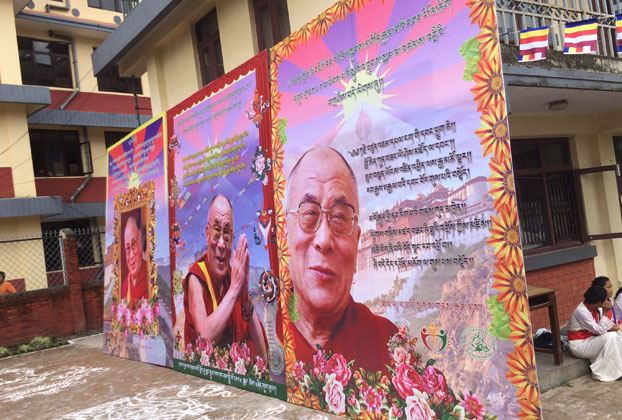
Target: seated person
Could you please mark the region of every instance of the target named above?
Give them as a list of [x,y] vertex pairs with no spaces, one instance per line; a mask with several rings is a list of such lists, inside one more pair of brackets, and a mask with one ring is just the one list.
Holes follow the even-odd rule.
[[601,287],[605,289],[607,293],[607,299],[604,306],[605,309],[611,309],[608,313],[608,317],[616,324],[620,323],[619,316],[620,312],[616,313],[613,309],[613,303],[611,299],[613,295],[613,287],[611,282],[609,278],[605,276],[599,276],[594,279],[591,286],[597,286]]
[[[590,359],[591,363],[592,376],[596,379],[602,381],[614,381],[622,376],[622,335],[618,331],[622,330],[622,325],[614,325],[613,321],[607,316],[610,309],[603,308],[607,298],[607,292],[601,286],[591,286],[584,294],[585,301],[580,303],[571,315],[568,325],[569,348],[575,357]],[[598,309],[602,309],[602,314]]]

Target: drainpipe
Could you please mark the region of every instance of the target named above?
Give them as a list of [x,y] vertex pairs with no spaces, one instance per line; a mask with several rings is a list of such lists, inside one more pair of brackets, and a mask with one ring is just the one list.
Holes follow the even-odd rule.
[[78,68],[76,49],[75,42],[75,38],[67,35],[57,33],[51,30],[49,32],[50,37],[55,38],[63,39],[71,42],[72,53],[73,57],[73,61],[72,61],[76,82],[76,87],[72,93],[67,99],[60,107],[61,110],[64,110],[67,105],[73,100],[80,90],[80,82]]
[[87,177],[83,182],[72,195],[69,200],[70,203],[73,203],[76,198],[82,191],[89,182],[91,181],[93,172],[91,156],[90,151],[90,145],[87,131],[87,127],[83,126],[83,134],[84,140],[83,144],[87,144],[86,151],[86,162],[88,166],[88,173]]

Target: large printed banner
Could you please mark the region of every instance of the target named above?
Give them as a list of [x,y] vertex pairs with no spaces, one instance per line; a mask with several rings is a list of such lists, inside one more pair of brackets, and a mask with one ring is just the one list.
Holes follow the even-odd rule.
[[172,366],[171,292],[170,285],[168,214],[167,198],[166,133],[164,116],[160,115],[142,126],[108,149],[108,167],[106,207],[104,326],[104,353],[161,365]]
[[273,190],[271,173],[270,114],[267,53],[264,52],[201,90],[169,111],[172,153],[169,164],[175,174],[171,181],[171,260],[174,264],[174,294],[175,368],[184,372],[280,398],[285,400],[285,358],[277,333],[277,300],[279,292]]
[[272,148],[279,272],[283,284],[280,301],[288,401],[353,418],[426,419],[541,418],[521,251],[494,3],[487,1],[342,0],[271,49]]

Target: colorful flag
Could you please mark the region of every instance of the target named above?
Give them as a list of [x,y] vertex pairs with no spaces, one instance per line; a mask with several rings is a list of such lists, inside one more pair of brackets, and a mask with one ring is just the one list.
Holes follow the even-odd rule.
[[622,14],[618,14],[617,16],[616,14],[616,23],[617,43],[617,51],[619,55],[622,55]]
[[595,54],[597,49],[597,31],[598,27],[597,18],[572,23],[568,23],[565,25],[564,46],[564,54]]
[[518,62],[526,62],[546,59],[548,44],[549,27],[547,26],[525,30],[520,31],[520,41]]

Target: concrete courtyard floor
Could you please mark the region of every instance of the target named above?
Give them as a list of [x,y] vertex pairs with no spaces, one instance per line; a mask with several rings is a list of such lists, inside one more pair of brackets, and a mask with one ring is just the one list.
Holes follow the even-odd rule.
[[[268,420],[327,420],[340,418],[235,388],[180,373],[170,369],[105,355],[101,352],[102,334],[72,341],[71,345],[0,360],[0,419],[187,419]],[[543,416],[546,420],[606,418],[622,419],[622,401],[614,397],[622,394],[622,381],[603,383],[592,380],[589,375],[570,381],[570,386],[556,387],[542,395]]]

